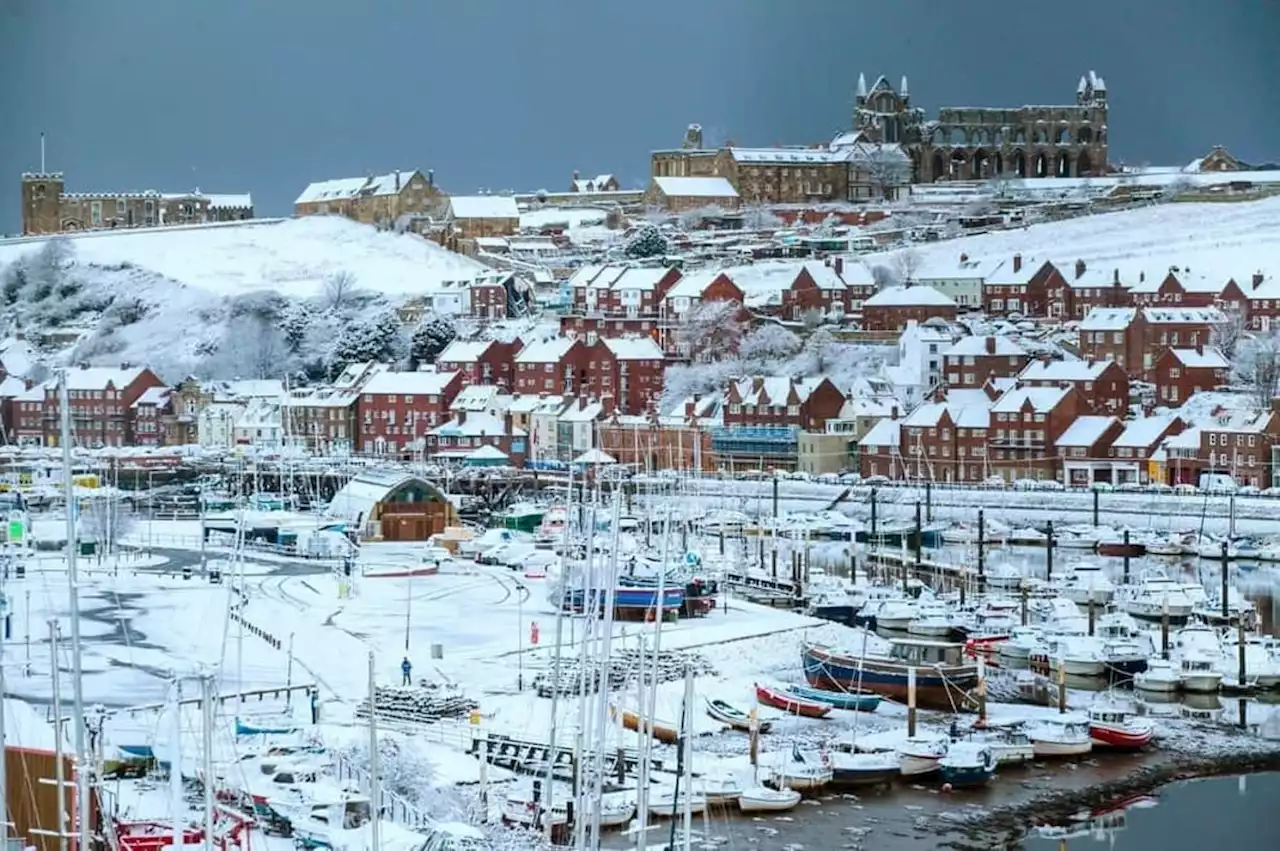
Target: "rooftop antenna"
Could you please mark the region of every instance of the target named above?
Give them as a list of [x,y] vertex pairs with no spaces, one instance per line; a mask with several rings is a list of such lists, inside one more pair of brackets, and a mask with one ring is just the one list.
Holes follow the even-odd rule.
[[40,138],[40,174],[46,174],[46,156],[45,133],[41,131]]

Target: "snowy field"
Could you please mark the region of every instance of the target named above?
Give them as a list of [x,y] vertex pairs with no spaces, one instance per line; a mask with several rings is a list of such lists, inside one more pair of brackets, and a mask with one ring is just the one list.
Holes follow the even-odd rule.
[[[1146,208],[1076,218],[1061,222],[1034,224],[1019,230],[1010,230],[921,245],[915,248],[928,265],[956,260],[962,252],[973,258],[1007,259],[1020,252],[1024,258],[1052,260],[1066,273],[1077,258],[1084,260],[1088,268],[1109,274],[1117,268],[1128,283],[1141,271],[1161,274],[1174,264],[1196,275],[1247,282],[1257,270],[1274,276],[1280,267],[1280,196],[1257,201],[1229,203],[1169,203]],[[878,260],[873,254],[866,259],[873,264]]]

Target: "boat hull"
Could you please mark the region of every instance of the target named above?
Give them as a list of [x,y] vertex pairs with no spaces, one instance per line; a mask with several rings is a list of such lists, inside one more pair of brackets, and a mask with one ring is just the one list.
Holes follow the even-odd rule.
[[1190,674],[1180,676],[1179,683],[1184,691],[1195,693],[1217,693],[1220,689],[1223,677],[1220,673],[1207,673],[1203,674]]
[[1152,728],[1139,726],[1129,727],[1118,727],[1110,725],[1091,724],[1089,732],[1093,746],[1118,750],[1138,750],[1150,743],[1153,733]]
[[821,772],[808,772],[797,774],[792,774],[785,771],[775,772],[770,779],[770,785],[777,789],[789,789],[797,791],[815,791],[828,785],[832,780],[833,772],[828,769]]
[[799,804],[801,797],[800,793],[787,790],[749,790],[743,793],[738,799],[738,806],[743,813],[764,812],[780,812],[790,810]]
[[[722,701],[706,700],[706,713],[714,719],[723,723],[740,732],[751,732],[751,722],[750,715]],[[760,733],[768,732],[772,722],[756,719],[756,730]]]
[[953,788],[977,788],[987,785],[994,775],[994,768],[984,764],[959,766],[943,764],[940,768],[941,780]]
[[900,753],[900,763],[899,772],[902,777],[918,777],[932,774],[940,770],[940,756],[932,756],[916,755]]
[[837,709],[856,711],[874,712],[882,701],[881,695],[873,693],[849,693],[830,691],[793,684],[788,684],[787,691],[800,697],[818,702],[831,704]]
[[1131,542],[1127,544],[1122,542],[1100,542],[1097,547],[1098,555],[1112,557],[1125,557],[1136,558],[1141,557],[1147,553],[1147,548],[1145,544],[1137,542]]
[[1148,677],[1140,674],[1134,677],[1134,688],[1139,691],[1151,693],[1172,693],[1178,691],[1181,686],[1180,680],[1154,677]]
[[[810,686],[829,691],[855,692],[861,689],[903,702],[908,700],[908,664],[885,658],[862,658],[833,653],[822,648],[807,646],[802,651],[802,662],[806,679]],[[957,707],[967,707],[972,703],[968,695],[978,684],[977,664],[916,666],[916,702],[919,707],[953,710]]]
[[757,701],[762,704],[792,714],[812,718],[825,718],[834,708],[832,704],[808,699],[777,689],[756,685],[756,692]]
[[[660,742],[668,744],[676,744],[679,739],[679,729],[674,725],[658,720],[654,720],[644,725],[650,729],[653,738]],[[641,727],[641,716],[632,710],[624,709],[621,712],[623,727],[632,731],[639,731]],[[616,718],[619,710],[615,707],[611,707],[611,715]]]
[[1093,744],[1091,738],[1083,741],[1068,741],[1037,739],[1032,742],[1035,757],[1067,757],[1087,754],[1092,750]]

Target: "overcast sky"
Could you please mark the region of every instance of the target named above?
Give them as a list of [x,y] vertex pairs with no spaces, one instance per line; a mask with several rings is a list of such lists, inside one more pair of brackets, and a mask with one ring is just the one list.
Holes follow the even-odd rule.
[[898,0],[472,0],[457,4],[434,0],[0,0],[0,233],[19,230],[18,173],[39,168],[39,132],[47,132],[48,168],[65,172],[68,190],[252,191],[259,214],[285,214],[307,181],[394,169],[431,168],[447,191],[565,189],[572,173],[615,172],[626,186],[646,181],[650,149],[677,145],[688,122],[701,122],[709,144],[731,138],[741,144],[812,143],[847,127],[858,73],[909,78],[914,101],[922,107],[1072,102],[1078,77],[1092,67],[1106,77],[1112,109],[1109,132],[1112,160],[1179,164],[1220,143],[1245,160],[1280,159],[1280,8],[1276,0],[1239,0],[1211,5],[1190,0],[1073,0],[1069,2]]

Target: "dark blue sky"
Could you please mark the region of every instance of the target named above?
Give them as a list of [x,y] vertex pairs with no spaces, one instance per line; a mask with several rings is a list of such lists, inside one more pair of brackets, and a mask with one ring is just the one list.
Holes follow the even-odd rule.
[[1078,76],[1092,67],[1107,78],[1111,102],[1110,139],[1113,160],[1177,164],[1221,143],[1246,160],[1280,159],[1280,3],[1268,0],[1208,4],[1189,0],[1075,0],[1068,2],[901,0],[470,0],[460,3],[401,0],[0,0],[0,234],[19,228],[18,174],[39,167],[39,132],[48,132],[48,168],[65,171],[69,190],[130,189],[252,191],[260,214],[284,214],[307,181],[396,168],[432,168],[446,190],[566,188],[572,171],[617,173],[626,185],[637,185],[648,176],[648,150],[677,144],[687,123],[702,122],[709,142],[732,138],[742,145],[822,141],[847,125],[857,73],[909,76],[914,100],[931,112],[941,105],[1010,105],[1072,101]]

